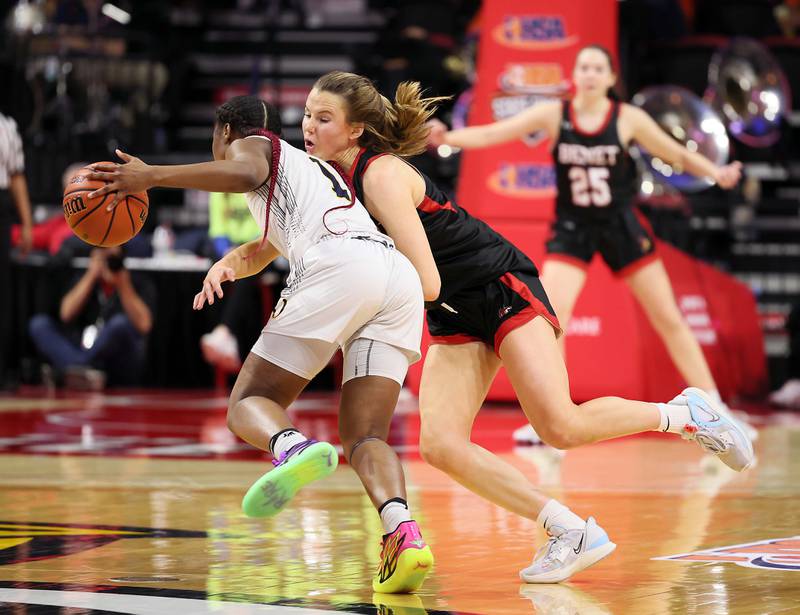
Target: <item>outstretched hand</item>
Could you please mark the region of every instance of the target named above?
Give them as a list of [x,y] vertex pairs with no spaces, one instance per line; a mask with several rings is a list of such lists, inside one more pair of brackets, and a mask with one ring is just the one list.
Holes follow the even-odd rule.
[[444,144],[445,136],[448,131],[448,126],[438,119],[434,118],[426,122],[429,129],[427,141],[429,146],[435,148],[443,144]]
[[234,270],[217,262],[209,270],[203,282],[203,288],[193,299],[193,310],[201,310],[204,306],[206,302],[211,306],[214,302],[216,296],[221,299],[224,295],[221,285],[224,281],[234,282],[236,278]]
[[110,193],[114,193],[114,198],[107,210],[113,209],[120,200],[124,199],[128,195],[144,191],[153,186],[151,177],[152,167],[141,160],[122,151],[117,148],[116,153],[119,158],[124,161],[123,164],[103,162],[91,165],[92,172],[87,175],[91,179],[110,182],[89,194],[89,198],[94,198]]
[[741,162],[736,161],[734,162],[717,168],[714,180],[722,189],[731,189],[737,185],[741,178],[741,174],[742,166]]

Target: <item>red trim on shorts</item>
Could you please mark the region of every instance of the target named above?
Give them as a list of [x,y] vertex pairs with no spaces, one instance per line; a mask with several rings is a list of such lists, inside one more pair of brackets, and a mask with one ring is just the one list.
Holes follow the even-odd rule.
[[494,344],[495,353],[499,355],[499,348],[504,338],[513,330],[520,327],[538,316],[544,317],[555,330],[557,337],[561,335],[562,331],[558,320],[539,299],[534,296],[529,288],[520,280],[510,273],[506,273],[499,280],[529,303],[529,307],[523,308],[520,312],[503,322],[495,333]]
[[495,333],[494,350],[497,356],[500,357],[500,347],[506,336],[514,330],[521,327],[541,315],[554,328],[557,338],[561,335],[562,331],[556,317],[547,311],[541,312],[535,308],[530,306],[525,308],[517,314],[503,322]]
[[576,257],[567,254],[557,253],[547,253],[545,257],[544,264],[545,264],[550,260],[561,262],[577,267],[586,272],[590,265],[591,264]]
[[383,152],[385,153],[380,153],[373,157],[369,160],[368,161],[364,167],[362,172],[362,176],[365,175],[368,168],[374,161],[380,158],[389,155],[391,155],[387,152]]
[[430,344],[457,345],[475,342],[483,343],[482,339],[464,334],[452,334],[454,335],[436,336],[431,336]]
[[653,251],[645,255],[617,271],[613,274],[618,277],[629,277],[656,260],[660,259],[652,226],[648,218],[644,215],[640,209],[635,207],[633,212],[638,221],[649,235],[649,239],[653,244]]
[[431,198],[426,194],[421,203],[416,208],[426,213],[435,213],[443,210],[456,211],[449,200],[445,203],[441,204]]
[[656,247],[654,251],[645,255],[614,273],[615,276],[622,278],[628,277],[636,273],[641,269],[650,264],[660,259],[660,256]]
[[593,131],[586,131],[580,128],[575,119],[573,107],[574,101],[571,100],[568,107],[569,119],[576,133],[580,135],[590,137],[599,135],[608,127],[612,114],[618,103],[616,101],[612,100],[603,122],[597,130]]

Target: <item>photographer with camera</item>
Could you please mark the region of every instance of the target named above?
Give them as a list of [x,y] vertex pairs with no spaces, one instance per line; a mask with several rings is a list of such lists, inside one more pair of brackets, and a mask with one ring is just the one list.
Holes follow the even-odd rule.
[[124,255],[121,247],[93,249],[86,272],[78,275],[60,303],[59,319],[43,314],[33,316],[29,324],[29,333],[38,350],[52,366],[55,382],[66,380],[67,384],[79,388],[101,389],[106,382],[112,386],[129,386],[138,384],[144,363],[147,337],[152,327],[155,297],[155,289],[151,281],[141,273],[128,271],[124,266]]

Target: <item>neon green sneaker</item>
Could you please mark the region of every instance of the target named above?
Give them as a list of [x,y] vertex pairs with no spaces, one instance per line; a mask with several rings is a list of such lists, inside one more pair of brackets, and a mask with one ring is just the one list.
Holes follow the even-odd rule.
[[280,512],[293,497],[300,488],[316,480],[326,477],[334,471],[338,464],[338,454],[331,444],[314,440],[307,440],[294,446],[282,454],[279,459],[271,461],[276,467],[262,476],[249,488],[242,501],[242,510],[248,517],[271,517]]

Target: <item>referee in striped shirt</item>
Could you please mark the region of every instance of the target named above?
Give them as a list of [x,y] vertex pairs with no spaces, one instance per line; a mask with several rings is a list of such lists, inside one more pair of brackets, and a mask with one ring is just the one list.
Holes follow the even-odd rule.
[[24,254],[30,250],[32,242],[32,220],[30,202],[24,172],[24,158],[22,142],[14,120],[0,113],[0,389],[5,387],[8,383],[9,346],[11,321],[11,300],[15,294],[11,287],[11,225],[14,219],[11,207],[15,205],[21,224],[20,252]]

